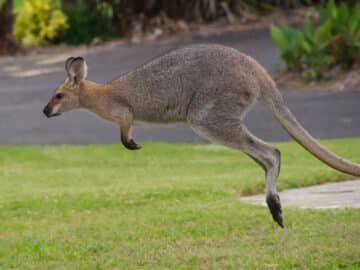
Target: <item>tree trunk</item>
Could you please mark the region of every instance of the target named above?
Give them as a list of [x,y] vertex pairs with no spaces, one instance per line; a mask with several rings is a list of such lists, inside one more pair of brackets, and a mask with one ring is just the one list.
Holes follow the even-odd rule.
[[0,9],[0,54],[10,53],[14,53],[17,49],[18,48],[13,40],[11,36],[14,19],[13,12],[13,5],[12,0],[5,0]]

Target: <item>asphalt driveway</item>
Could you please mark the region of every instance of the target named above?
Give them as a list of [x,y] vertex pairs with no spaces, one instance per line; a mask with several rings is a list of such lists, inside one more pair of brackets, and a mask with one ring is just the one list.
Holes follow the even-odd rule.
[[[41,112],[56,86],[66,77],[63,68],[65,60],[70,53],[46,55],[0,60],[0,144],[75,144],[114,143],[119,141],[118,127],[99,119],[93,114],[83,111],[76,111],[67,113],[56,119],[46,119]],[[273,73],[278,63],[278,51],[271,42],[267,31],[263,30],[239,33],[226,33],[208,37],[200,37],[174,42],[162,42],[140,45],[115,45],[103,49],[79,52],[86,57],[89,67],[89,79],[99,82],[105,82],[173,48],[193,43],[217,43],[227,45],[240,50],[252,56]],[[360,137],[360,92],[327,93],[323,92],[302,93],[286,90],[282,90],[289,106],[302,124],[317,138]],[[150,140],[174,142],[204,142],[190,128],[184,125],[161,126],[157,125],[142,125],[135,128],[134,135],[137,141]],[[257,105],[254,110],[250,112],[246,120],[250,129],[257,135],[265,140],[274,141],[290,140],[288,136],[268,112]]]

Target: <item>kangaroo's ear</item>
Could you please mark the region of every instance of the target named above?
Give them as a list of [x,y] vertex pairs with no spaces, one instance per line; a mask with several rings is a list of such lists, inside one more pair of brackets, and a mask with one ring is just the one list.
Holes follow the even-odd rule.
[[66,60],[65,64],[65,68],[69,79],[76,84],[78,84],[87,77],[87,65],[84,59],[85,58],[79,57],[71,57]]
[[65,69],[67,73],[68,74],[69,74],[69,70],[71,62],[76,58],[74,57],[70,57],[66,60],[65,65]]

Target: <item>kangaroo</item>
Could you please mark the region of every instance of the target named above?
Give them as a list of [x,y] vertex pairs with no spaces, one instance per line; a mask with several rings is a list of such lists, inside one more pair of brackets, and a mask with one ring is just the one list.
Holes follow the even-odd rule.
[[252,134],[245,125],[243,120],[257,100],[270,111],[292,138],[317,158],[332,168],[351,175],[360,176],[360,165],[347,161],[330,152],[319,144],[298,122],[287,106],[275,83],[265,69],[252,58],[232,48],[209,44],[207,45],[194,45],[174,50],[147,63],[132,71],[104,84],[100,84],[87,80],[87,65],[83,57],[71,57],[65,61],[66,79],[57,89],[43,111],[47,117],[53,117],[75,108],[85,108],[105,119],[116,123],[119,127],[121,142],[128,149],[133,150],[141,148],[131,137],[131,128],[135,120],[163,123],[182,122],[188,123],[199,135],[210,141],[243,151],[265,170],[266,201],[273,219],[279,226],[283,227],[282,209],[279,196],[276,189],[276,183],[280,170],[280,151]]

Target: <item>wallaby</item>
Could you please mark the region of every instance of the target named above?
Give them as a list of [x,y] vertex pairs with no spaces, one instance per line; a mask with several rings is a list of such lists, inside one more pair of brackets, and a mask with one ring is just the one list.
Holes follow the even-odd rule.
[[43,111],[47,117],[57,116],[64,112],[77,108],[86,108],[103,118],[114,122],[119,126],[121,141],[125,147],[132,150],[140,148],[131,137],[131,130],[134,120],[168,123],[175,122],[186,122],[201,136],[213,142],[243,151],[260,165],[264,169],[266,177],[266,201],[274,220],[283,228],[282,210],[279,197],[276,190],[276,182],[280,169],[280,151],[253,135],[246,127],[243,120],[246,114],[256,101],[260,101],[276,118],[291,137],[317,158],[335,169],[356,176],[360,176],[360,166],[343,159],[323,148],[297,121],[288,108],[274,82],[264,68],[252,58],[232,48],[218,45],[194,45],[174,50],[144,65],[105,84],[99,84],[86,80],[87,68],[85,60],[80,57],[66,59],[65,67],[67,75],[64,83],[59,86]]

